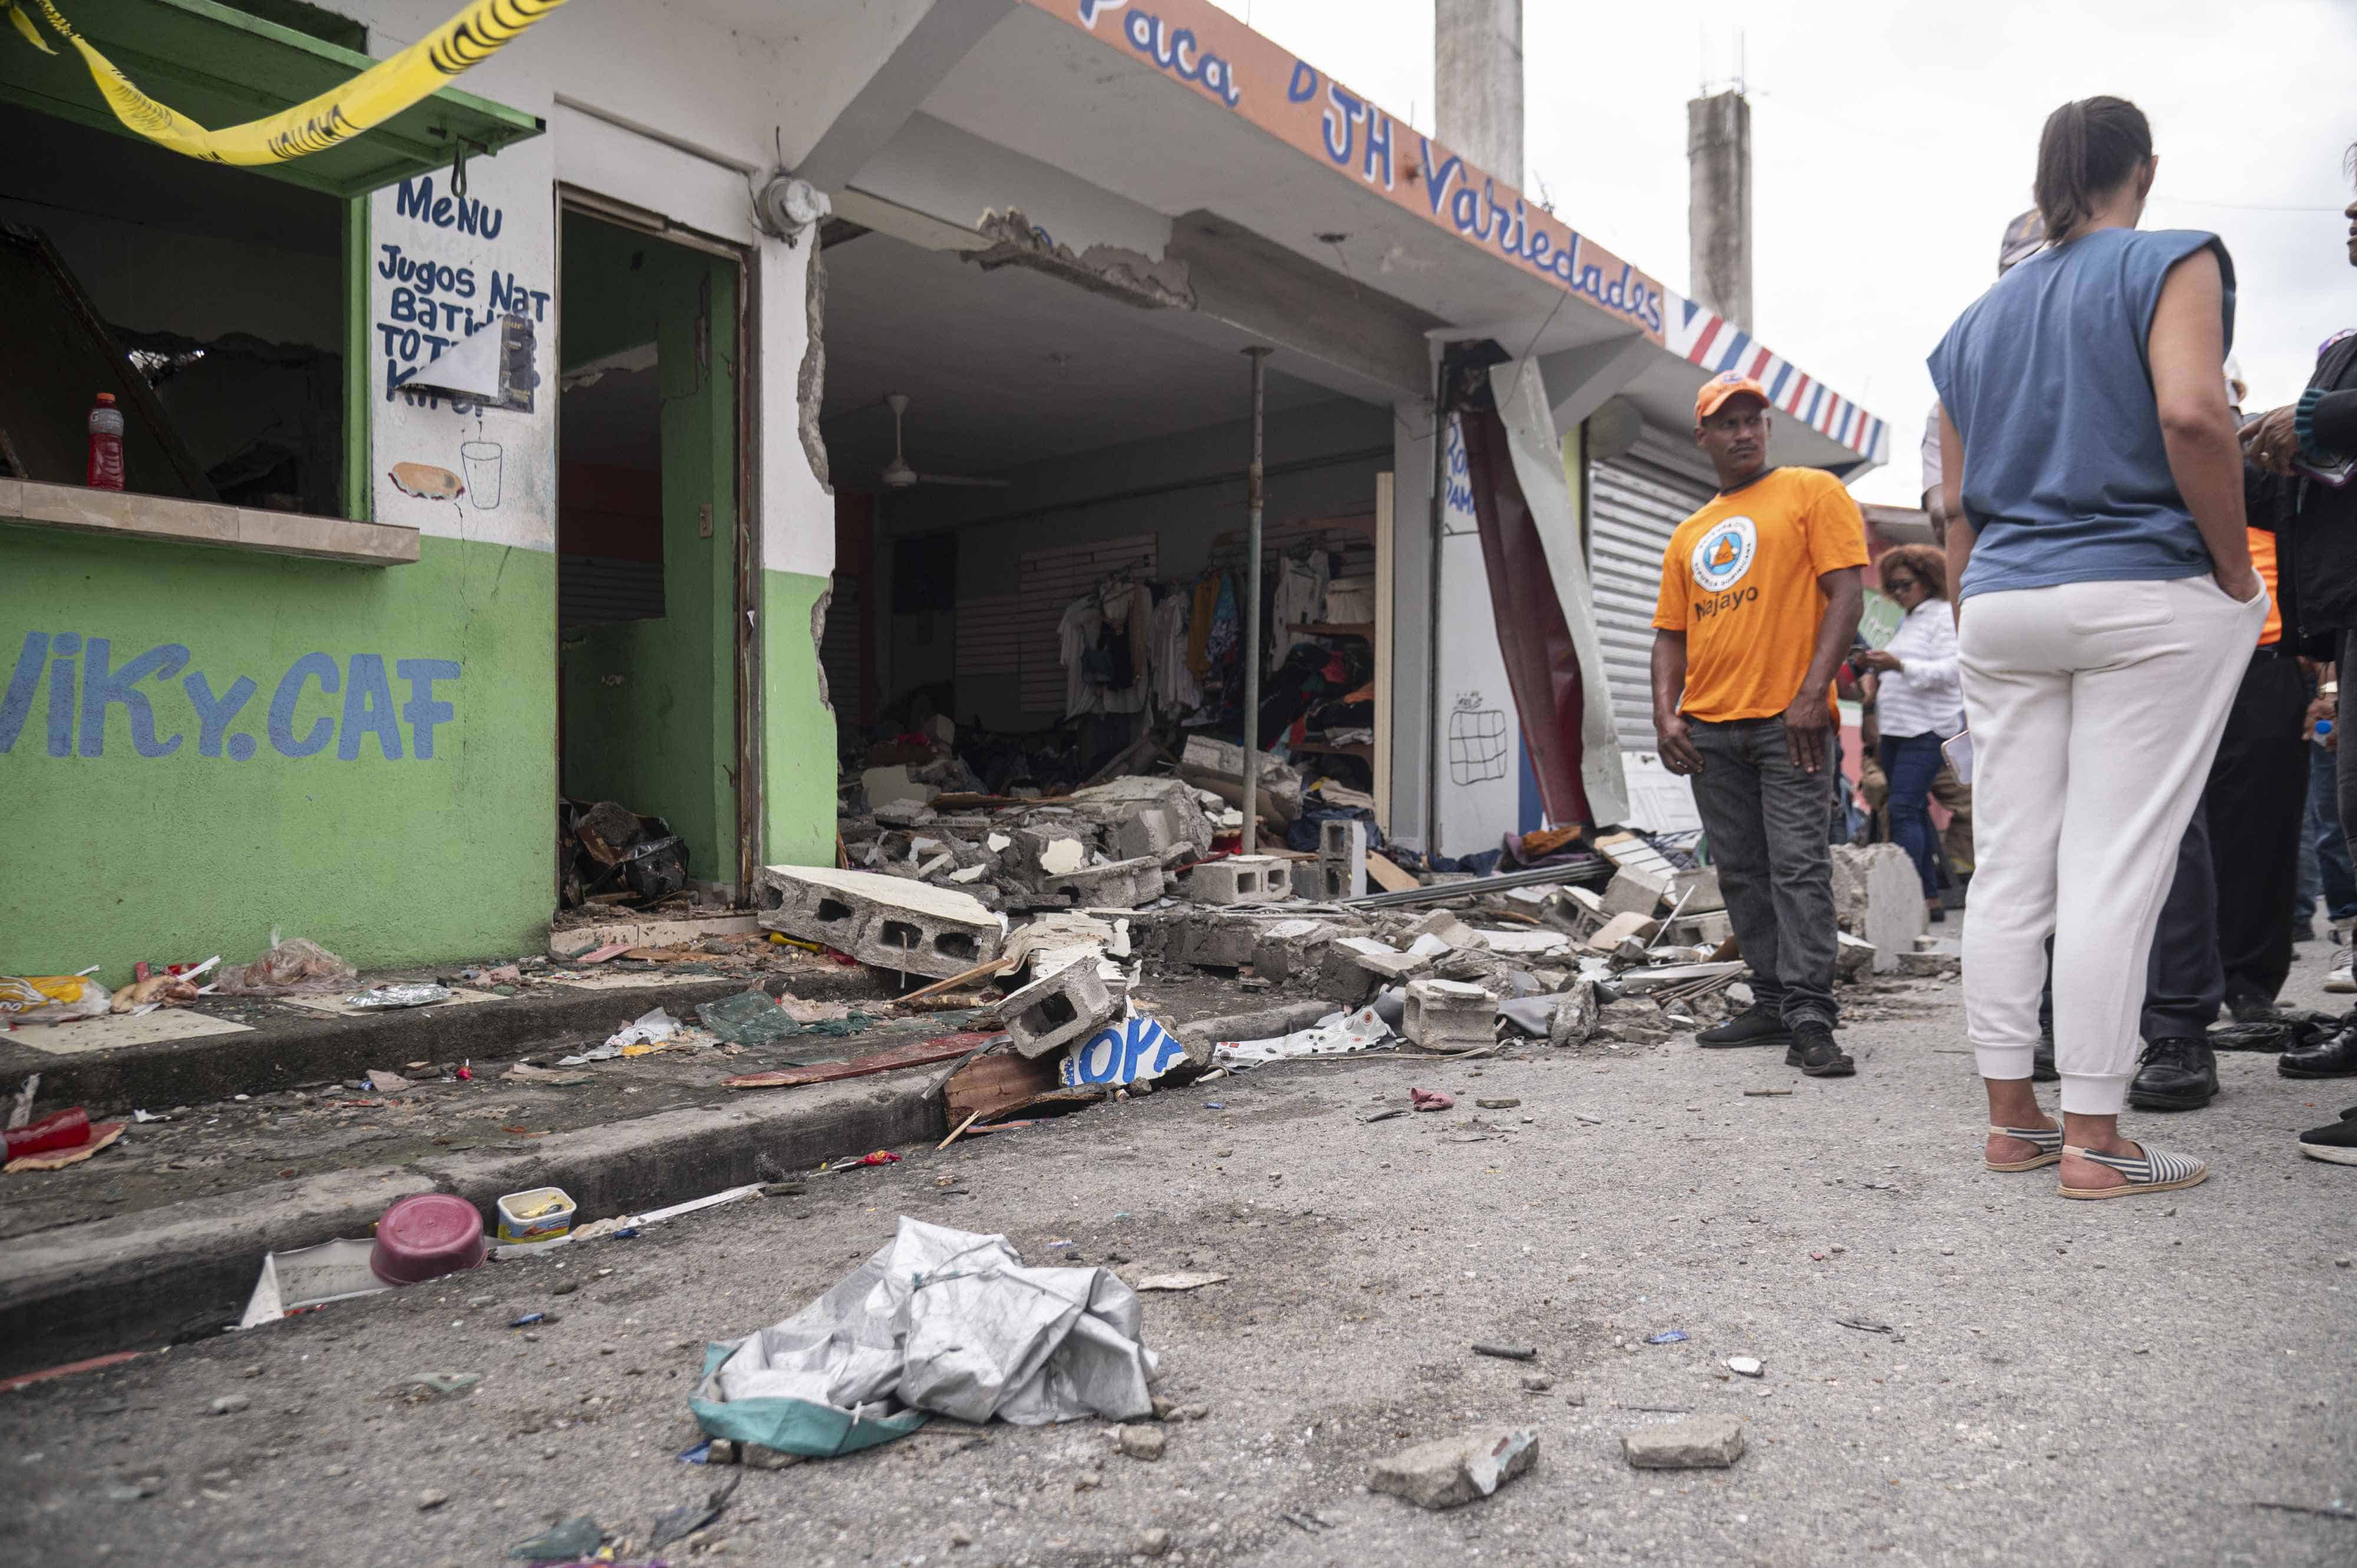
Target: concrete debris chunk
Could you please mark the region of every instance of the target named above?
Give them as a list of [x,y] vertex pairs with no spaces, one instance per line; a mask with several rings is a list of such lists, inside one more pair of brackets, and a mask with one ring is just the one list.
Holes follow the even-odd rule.
[[1550,1022],[1548,1036],[1550,1045],[1557,1047],[1576,1047],[1585,1044],[1593,1033],[1598,1020],[1598,1008],[1594,983],[1582,980],[1558,996]]
[[1907,853],[1898,845],[1887,843],[1869,845],[1835,845],[1831,852],[1836,917],[1843,929],[1870,941],[1877,950],[1873,968],[1880,973],[1897,970],[1899,955],[1912,950],[1915,938],[1928,930],[1928,921],[1920,878]]
[[1538,1434],[1528,1429],[1480,1428],[1459,1436],[1416,1444],[1376,1462],[1370,1472],[1370,1489],[1398,1496],[1428,1510],[1459,1507],[1493,1494],[1501,1485],[1526,1472],[1536,1459]]
[[1873,970],[1878,953],[1872,942],[1846,931],[1837,933],[1837,946],[1835,974],[1839,981],[1856,982]]
[[873,873],[783,865],[761,868],[755,882],[762,928],[835,948],[867,964],[944,979],[999,956],[1006,923],[966,892]]
[[1496,1038],[1497,995],[1480,986],[1434,978],[1416,978],[1406,984],[1402,1034],[1426,1049],[1461,1049],[1492,1044]]
[[1599,910],[1608,918],[1625,913],[1634,913],[1650,920],[1659,912],[1671,886],[1670,882],[1643,871],[1624,867],[1618,870],[1601,897]]
[[1125,859],[1157,858],[1182,840],[1173,811],[1166,806],[1141,807],[1114,822],[1111,832],[1112,846],[1115,854]]
[[1481,937],[1451,910],[1437,909],[1427,913],[1408,929],[1407,936],[1413,940],[1429,936],[1448,949],[1478,948],[1483,945]]
[[1213,909],[1196,910],[1176,931],[1170,950],[1174,961],[1200,967],[1233,969],[1251,963],[1260,933],[1258,924],[1247,918],[1225,914]]
[[1742,1423],[1732,1415],[1701,1415],[1641,1429],[1623,1436],[1624,1455],[1630,1465],[1641,1468],[1693,1468],[1730,1466],[1744,1454],[1745,1443]]
[[1625,911],[1612,916],[1587,939],[1586,945],[1592,950],[1604,953],[1618,953],[1627,942],[1635,941],[1641,950],[1644,939],[1653,931],[1656,922],[1648,916]]
[[1905,977],[1933,979],[1956,977],[1961,974],[1962,964],[1960,956],[1953,953],[1935,951],[1906,951],[1897,955],[1897,972]]
[[1159,1426],[1134,1423],[1118,1425],[1112,1429],[1117,1450],[1125,1456],[1146,1461],[1159,1460],[1165,1453],[1168,1437]]
[[1645,1045],[1660,1044],[1670,1039],[1674,1031],[1659,1007],[1651,1002],[1637,997],[1613,1001],[1598,1008],[1590,1037],[1626,1044]]
[[1158,858],[1146,856],[1043,876],[1040,890],[1053,897],[1066,898],[1082,907],[1103,908],[1132,908],[1162,897],[1165,876]]
[[1256,974],[1280,982],[1322,970],[1325,947],[1346,933],[1341,926],[1320,920],[1296,918],[1278,921],[1263,927],[1254,946],[1252,961]]
[[1292,897],[1291,875],[1286,860],[1271,855],[1234,856],[1197,865],[1189,876],[1187,895],[1197,901],[1216,905],[1233,905],[1285,901]]
[[1082,958],[1033,981],[1007,996],[997,1010],[1017,1052],[1027,1058],[1038,1058],[1087,1036],[1111,1019],[1120,1004],[1098,972],[1097,963]]

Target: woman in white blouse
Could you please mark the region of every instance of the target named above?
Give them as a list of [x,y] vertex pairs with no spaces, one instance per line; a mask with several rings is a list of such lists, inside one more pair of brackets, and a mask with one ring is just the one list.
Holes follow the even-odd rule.
[[1889,783],[1889,811],[1891,839],[1906,850],[1917,866],[1932,919],[1942,919],[1937,875],[1938,841],[1928,811],[1932,785],[1944,764],[1941,745],[1964,728],[1954,618],[1949,604],[1945,560],[1941,552],[1928,545],[1907,545],[1887,552],[1878,564],[1881,589],[1906,611],[1901,626],[1885,648],[1860,655],[1855,664],[1877,674],[1876,704],[1880,734],[1879,762]]

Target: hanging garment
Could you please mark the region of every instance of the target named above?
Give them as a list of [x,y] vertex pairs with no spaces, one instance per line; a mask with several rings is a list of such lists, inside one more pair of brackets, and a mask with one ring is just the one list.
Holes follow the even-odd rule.
[[1188,626],[1187,663],[1198,683],[1209,676],[1211,663],[1209,644],[1224,577],[1218,572],[1207,572],[1197,580],[1192,590],[1192,603]]
[[[1098,690],[1098,711],[1109,714],[1132,714],[1145,710],[1151,698],[1148,645],[1152,610],[1151,594],[1141,585],[1110,581],[1100,589],[1096,598],[1101,608],[1103,630],[1098,646],[1112,660],[1118,682],[1109,682]],[[1116,643],[1121,656],[1114,658]]]
[[1150,651],[1154,701],[1158,711],[1173,716],[1189,713],[1200,703],[1202,693],[1190,661],[1190,620],[1195,595],[1175,590],[1154,607]]
[[1103,617],[1094,594],[1073,602],[1063,614],[1060,623],[1060,660],[1066,672],[1066,719],[1103,710],[1102,686],[1090,679],[1089,666],[1103,624]]
[[1268,630],[1268,667],[1274,671],[1281,666],[1293,647],[1309,639],[1288,629],[1294,626],[1317,622],[1322,618],[1329,571],[1328,557],[1322,553],[1313,553],[1307,562],[1280,557],[1276,566],[1276,579]]
[[1232,575],[1223,572],[1219,576],[1211,626],[1207,641],[1208,669],[1223,666],[1234,658],[1241,642],[1241,618],[1235,583]]

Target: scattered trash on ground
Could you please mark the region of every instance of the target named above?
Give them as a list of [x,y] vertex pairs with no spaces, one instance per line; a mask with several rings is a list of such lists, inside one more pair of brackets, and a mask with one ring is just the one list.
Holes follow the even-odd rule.
[[1647,1344],[1659,1345],[1684,1342],[1689,1337],[1684,1330],[1670,1330],[1653,1334],[1647,1338]]
[[1213,1273],[1174,1273],[1143,1277],[1133,1287],[1139,1292],[1187,1292],[1227,1282],[1231,1276]]
[[564,1562],[589,1558],[597,1552],[604,1537],[602,1530],[594,1519],[587,1515],[572,1518],[510,1549],[508,1558],[539,1563]]
[[651,1526],[648,1545],[649,1551],[659,1551],[665,1546],[716,1521],[741,1481],[742,1476],[737,1474],[714,1487],[701,1503],[674,1506],[656,1515]]
[[1744,1356],[1735,1356],[1727,1359],[1725,1364],[1729,1370],[1739,1376],[1757,1379],[1764,1376],[1764,1363],[1755,1358]]
[[1141,1422],[1154,1413],[1147,1384],[1157,1359],[1138,1340],[1142,1315],[1135,1293],[1102,1268],[1029,1268],[1004,1238],[969,1233],[902,1216],[894,1240],[802,1312],[744,1338],[711,1347],[690,1409],[706,1434],[807,1456],[834,1456],[908,1434],[935,1412],[975,1423],[996,1418],[1025,1425],[1092,1416]]
[[1417,1112],[1437,1112],[1453,1109],[1455,1102],[1453,1096],[1440,1091],[1430,1091],[1412,1087],[1410,1090],[1414,1110]]
[[1474,1342],[1470,1347],[1473,1353],[1487,1357],[1523,1361],[1534,1361],[1539,1354],[1534,1347],[1519,1347],[1480,1342]]
[[347,996],[343,999],[346,1005],[362,1010],[393,1010],[421,1007],[449,1000],[453,994],[449,987],[431,983],[385,984]]

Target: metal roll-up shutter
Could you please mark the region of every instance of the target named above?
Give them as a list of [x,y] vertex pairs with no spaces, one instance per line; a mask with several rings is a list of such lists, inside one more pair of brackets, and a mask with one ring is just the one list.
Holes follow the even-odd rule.
[[1664,553],[1678,524],[1717,495],[1714,482],[1672,464],[1668,444],[1648,429],[1633,452],[1589,466],[1590,567],[1600,641],[1611,691],[1617,732],[1623,751],[1651,752],[1655,745],[1650,689],[1652,622],[1659,594]]

